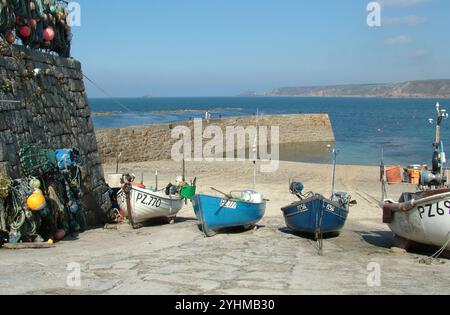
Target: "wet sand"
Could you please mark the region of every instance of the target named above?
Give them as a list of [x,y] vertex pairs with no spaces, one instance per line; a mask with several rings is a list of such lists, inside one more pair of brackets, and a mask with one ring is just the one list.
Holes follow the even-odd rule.
[[[339,166],[336,185],[338,191],[348,191],[359,204],[353,208],[341,237],[324,240],[324,256],[319,256],[313,241],[292,234],[286,230],[280,208],[296,200],[288,191],[289,178],[300,180],[305,184],[306,189],[329,195],[331,188],[331,166],[282,162],[279,171],[269,174],[258,174],[257,189],[270,199],[266,216],[257,230],[232,232],[207,239],[199,230],[191,205],[185,207],[174,225],[154,224],[135,231],[126,225],[114,226],[108,229],[94,229],[80,235],[78,240],[59,243],[52,249],[38,250],[0,251],[0,294],[46,293],[51,294],[449,294],[450,262],[445,258],[433,265],[422,265],[419,260],[434,252],[418,248],[409,253],[393,249],[393,235],[381,220],[382,212],[377,206],[381,195],[378,167]],[[234,163],[187,163],[187,178],[198,177],[199,192],[212,193],[211,186],[224,191],[251,188],[253,181],[252,163]],[[154,171],[159,170],[159,184],[165,184],[181,174],[181,165],[170,161],[153,162],[121,165],[121,172],[133,172],[139,177],[143,172],[146,185],[154,185]],[[81,265],[81,286],[73,288],[67,285],[67,265],[73,262]],[[381,267],[381,286],[369,287],[367,280],[372,262]],[[397,198],[403,190],[413,190],[414,187],[399,186],[390,188],[390,197]],[[104,171],[112,173],[116,167],[107,164]]]

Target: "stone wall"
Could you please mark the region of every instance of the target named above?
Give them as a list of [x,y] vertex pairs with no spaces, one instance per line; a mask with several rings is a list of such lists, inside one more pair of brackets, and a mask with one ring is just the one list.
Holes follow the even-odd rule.
[[[100,154],[104,162],[110,163],[116,160],[117,156],[122,152],[121,162],[139,162],[171,159],[171,151],[173,144],[178,141],[171,138],[172,128],[179,126],[185,126],[189,127],[193,136],[193,125],[195,124],[192,121],[173,124],[164,124],[134,127],[119,129],[100,129],[96,131],[98,146]],[[298,115],[285,115],[265,116],[259,119],[259,126],[280,126],[280,144],[322,142],[334,142],[335,138],[329,116],[326,114],[300,114]],[[231,118],[211,121],[210,123],[218,126],[222,128],[224,135],[226,126],[239,126],[246,127],[252,125],[256,125],[255,117],[241,117],[239,118]],[[207,123],[203,123],[203,128],[207,127]]]
[[80,150],[82,156],[83,186],[86,196],[83,201],[88,211],[87,215],[89,224],[99,223],[103,218],[103,214],[110,209],[110,202],[106,193],[106,186],[100,157],[98,153],[95,135],[85,90],[80,62],[73,59],[67,59],[31,50],[18,46],[12,46],[1,44],[0,49],[0,173],[6,174],[13,178],[19,178],[23,176],[19,163],[18,151],[22,148],[31,144],[52,148],[76,148]]

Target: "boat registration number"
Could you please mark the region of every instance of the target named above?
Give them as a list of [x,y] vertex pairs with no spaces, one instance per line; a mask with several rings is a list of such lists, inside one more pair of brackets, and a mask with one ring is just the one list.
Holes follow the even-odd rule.
[[440,202],[433,204],[427,204],[423,206],[418,206],[417,208],[421,219],[426,218],[432,218],[442,216],[449,214],[450,214],[450,201],[446,201],[444,202]]
[[141,204],[144,205],[157,208],[161,207],[162,201],[161,199],[153,196],[142,193],[138,193],[136,197],[136,202]]
[[233,209],[237,209],[237,202],[229,200],[222,199],[220,205],[223,208]]

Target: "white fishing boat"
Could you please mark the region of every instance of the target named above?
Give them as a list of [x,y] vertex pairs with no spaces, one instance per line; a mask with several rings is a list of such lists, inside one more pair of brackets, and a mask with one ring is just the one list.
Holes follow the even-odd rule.
[[[386,184],[384,163],[382,163],[382,172],[383,196],[381,205],[383,209],[383,222],[387,224],[401,242],[402,247],[408,248],[411,242],[440,247],[442,250],[446,249],[450,250],[450,189],[447,184],[444,166],[446,162],[446,156],[444,150],[444,146],[441,140],[441,125],[443,120],[448,118],[448,114],[445,110],[441,110],[438,102],[437,107],[438,118],[437,122],[435,147],[432,170],[424,166],[420,171],[412,170],[416,175],[418,187],[417,192],[411,193],[403,193],[398,202],[391,199],[386,199]],[[435,122],[431,118],[429,122]]]
[[450,189],[443,189],[439,190],[432,190],[411,194],[405,193],[400,200],[402,202],[394,202],[390,200],[386,200],[383,205],[384,216],[383,220],[397,236],[403,239],[427,245],[440,247],[445,246],[447,250],[450,250]]
[[133,226],[144,223],[152,219],[161,218],[167,218],[172,221],[183,207],[183,198],[181,198],[179,194],[172,194],[166,195],[165,192],[157,192],[149,190],[129,184],[119,191],[117,198],[118,203],[129,219]]
[[[141,183],[135,183],[135,174],[123,175],[121,182],[122,186],[117,195],[117,203],[134,228],[138,228],[144,223],[152,219],[163,218],[167,218],[169,223],[173,223],[175,218],[183,207],[184,200],[190,200],[195,195],[196,187],[196,179],[190,185],[185,182],[184,175],[177,178],[176,185],[169,184],[164,190],[158,190],[157,186],[153,189],[148,189]],[[156,184],[158,181],[158,175],[156,172]]]

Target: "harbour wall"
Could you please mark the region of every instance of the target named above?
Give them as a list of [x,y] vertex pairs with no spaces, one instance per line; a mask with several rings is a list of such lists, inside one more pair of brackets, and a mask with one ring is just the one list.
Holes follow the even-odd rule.
[[103,172],[84,84],[81,64],[76,60],[63,58],[18,46],[11,46],[2,42],[0,46],[0,172],[16,179],[25,176],[20,168],[19,153],[20,149],[29,145],[37,145],[42,147],[55,149],[62,148],[77,148],[80,152],[83,163],[82,168],[82,187],[86,195],[83,200],[87,213],[88,223],[92,225],[99,223],[103,220],[103,216],[111,207]]
[[[163,160],[171,159],[172,146],[180,140],[172,137],[172,131],[179,126],[187,127],[190,131],[192,140],[194,136],[194,121],[189,121],[170,124],[161,124],[115,129],[97,129],[96,134],[99,152],[104,163],[113,163],[121,153],[120,162],[139,162]],[[331,122],[328,114],[297,114],[295,115],[283,115],[263,116],[258,119],[258,126],[268,126],[268,140],[270,145],[271,135],[271,126],[279,126],[280,136],[280,144],[290,144],[322,142],[334,142],[335,138]],[[203,131],[209,126],[213,125],[219,127],[225,137],[227,127],[238,126],[245,128],[256,125],[256,117],[240,117],[238,118],[226,118],[209,122],[203,121],[202,125]],[[252,145],[247,137],[245,148],[247,149]],[[235,150],[239,149],[237,139],[235,145]],[[203,138],[203,144],[211,140]],[[194,151],[194,145],[191,150]]]

